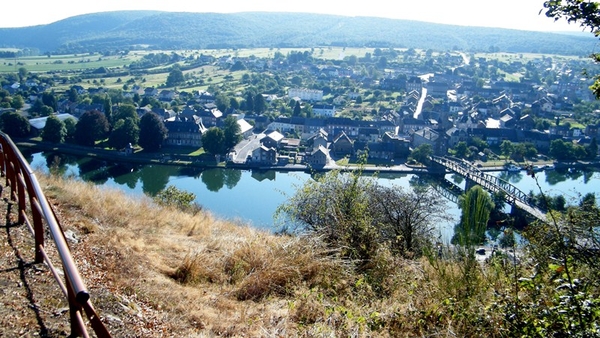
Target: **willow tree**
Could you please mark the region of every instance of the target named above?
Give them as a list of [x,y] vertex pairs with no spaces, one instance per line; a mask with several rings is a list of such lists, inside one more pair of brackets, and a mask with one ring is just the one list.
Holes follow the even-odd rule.
[[485,240],[485,233],[491,212],[494,208],[494,202],[488,193],[480,186],[474,186],[465,193],[459,200],[459,207],[461,210],[461,216],[460,221],[455,228],[455,233],[452,240],[453,244],[458,244],[466,248],[472,249],[475,245],[483,244]]

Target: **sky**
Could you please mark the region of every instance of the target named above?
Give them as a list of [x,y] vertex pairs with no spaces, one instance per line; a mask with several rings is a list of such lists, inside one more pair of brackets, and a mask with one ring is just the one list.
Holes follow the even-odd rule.
[[0,14],[0,27],[20,27],[51,23],[76,15],[100,12],[123,10],[155,10],[177,12],[207,12],[226,13],[256,11],[283,12],[299,12],[329,14],[349,16],[367,16],[421,21],[468,26],[496,27],[538,31],[583,31],[579,26],[562,22],[556,22],[539,13],[543,6],[543,0],[398,0],[341,1],[315,0],[219,0],[213,1],[189,0],[52,0],[11,0],[2,4]]

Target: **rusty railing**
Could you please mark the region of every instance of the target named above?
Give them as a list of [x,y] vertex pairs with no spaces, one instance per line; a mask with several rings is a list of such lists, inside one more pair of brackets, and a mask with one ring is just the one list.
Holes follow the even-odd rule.
[[[87,316],[90,325],[97,337],[111,337],[110,333],[100,319],[91,303],[90,296],[75,264],[62,229],[54,212],[47,200],[35,176],[28,163],[8,135],[0,132],[0,171],[6,178],[6,188],[10,187],[10,199],[18,204],[18,223],[27,225],[35,240],[35,263],[45,262],[54,276],[59,286],[69,303],[71,334],[75,336],[89,337],[83,318],[82,311]],[[63,267],[64,282],[46,252],[44,242],[44,226],[45,224],[54,242]],[[28,208],[31,218],[28,217]]]

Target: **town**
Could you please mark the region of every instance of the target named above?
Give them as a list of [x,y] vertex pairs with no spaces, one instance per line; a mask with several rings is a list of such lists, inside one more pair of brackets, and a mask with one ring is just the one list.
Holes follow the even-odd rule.
[[[18,137],[42,135],[48,116],[55,115],[61,122],[72,117],[76,122],[85,112],[113,110],[113,116],[134,106],[137,120],[150,111],[158,115],[166,130],[162,144],[165,153],[170,146],[197,149],[203,147],[203,135],[211,128],[222,128],[227,117],[235,118],[239,143],[212,151],[218,158],[237,165],[277,167],[295,164],[323,167],[345,158],[350,160],[366,153],[370,162],[388,165],[406,162],[412,152],[441,155],[450,154],[470,160],[482,161],[503,155],[518,162],[544,154],[557,160],[588,160],[596,158],[599,124],[594,114],[597,105],[589,88],[593,80],[580,74],[582,67],[592,73],[594,65],[578,58],[557,56],[496,54],[484,56],[459,52],[435,52],[431,50],[370,49],[362,56],[343,56],[346,50],[339,47],[337,59],[320,59],[324,49],[289,50],[286,55],[273,49],[268,57],[239,56],[239,51],[217,57],[200,53],[145,54],[140,60],[129,65],[129,72],[140,74],[114,81],[122,88],[93,86],[108,83],[123,70],[102,68],[80,73],[80,78],[58,72],[50,76],[20,68],[17,74],[3,74],[2,113],[16,112],[26,104],[31,134],[14,135]],[[162,59],[166,82],[150,87],[144,86],[142,67],[155,66]],[[221,83],[206,84],[212,75],[204,73],[207,68],[225,74]],[[137,144],[135,137],[118,143],[122,152],[124,144]],[[10,135],[20,129],[4,127]],[[94,141],[111,136],[108,131]],[[59,142],[69,139],[68,133]],[[77,81],[82,84],[65,85]]]

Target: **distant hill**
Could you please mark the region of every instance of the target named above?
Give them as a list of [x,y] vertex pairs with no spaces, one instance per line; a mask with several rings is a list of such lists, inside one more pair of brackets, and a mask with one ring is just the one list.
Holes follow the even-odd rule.
[[415,48],[442,50],[485,51],[493,50],[522,53],[530,52],[572,55],[587,55],[591,53],[597,41],[591,34],[576,35],[536,32],[493,28],[471,27],[426,23],[417,21],[364,17],[354,17],[301,13],[281,13],[249,12],[230,14],[204,13],[181,13],[150,11],[118,11],[80,15],[49,24],[22,28],[0,28],[0,47],[37,49],[42,53],[70,53],[99,52],[130,49],[143,46],[154,49],[187,49],[220,48],[348,46]]

